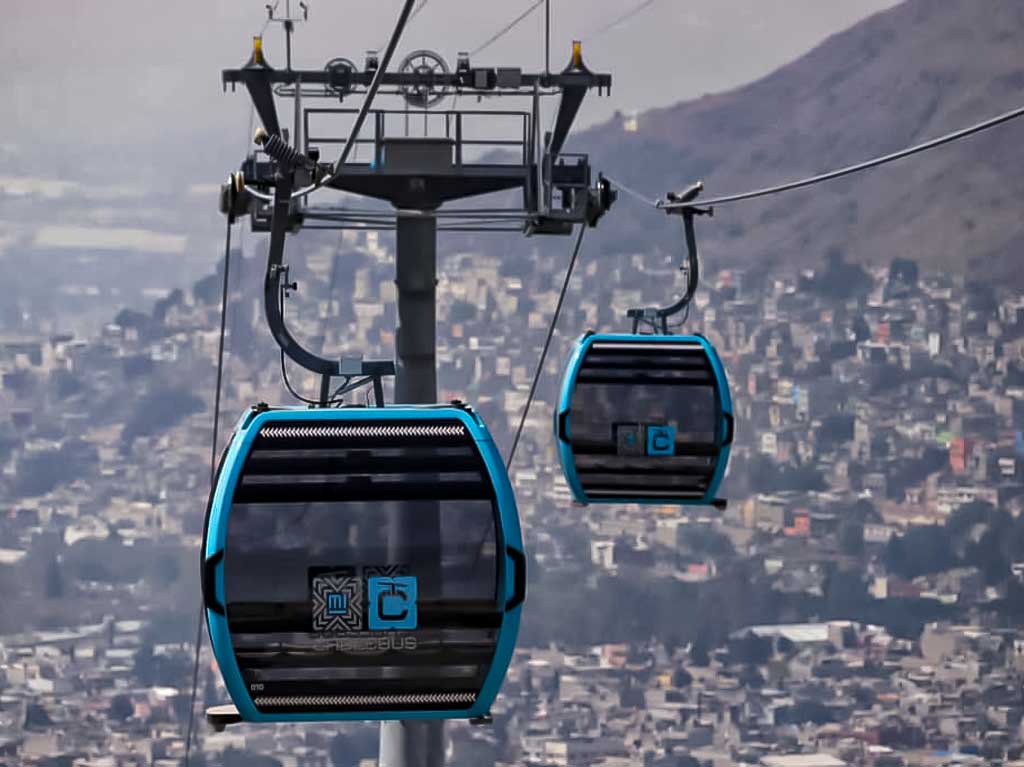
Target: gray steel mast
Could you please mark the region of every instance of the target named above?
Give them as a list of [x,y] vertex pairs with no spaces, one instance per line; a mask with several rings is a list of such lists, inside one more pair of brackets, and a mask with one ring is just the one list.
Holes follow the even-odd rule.
[[[397,310],[395,399],[397,403],[432,404],[437,401],[436,340],[436,219],[431,216],[398,216],[396,239],[396,306]],[[378,767],[441,767],[444,762],[444,721],[409,721],[382,721],[380,732]],[[401,525],[399,519],[389,520],[391,545],[398,550],[408,551],[416,540],[440,539],[439,509],[432,514],[417,515],[416,530]],[[409,561],[407,555],[401,558],[393,557],[391,561]]]

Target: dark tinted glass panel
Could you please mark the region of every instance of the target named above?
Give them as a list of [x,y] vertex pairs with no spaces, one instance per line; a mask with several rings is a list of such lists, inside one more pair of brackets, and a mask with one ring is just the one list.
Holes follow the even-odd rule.
[[452,433],[399,432],[375,426],[284,432],[257,439],[242,476],[231,511],[224,564],[228,619],[238,663],[258,709],[265,711],[371,710],[467,708],[476,698],[493,656],[500,619],[497,600],[498,534],[494,496],[482,458],[459,423]]
[[572,401],[571,417],[573,445],[581,447],[613,445],[617,447],[617,438],[621,425],[671,425],[675,430],[675,442],[681,448],[687,443],[713,443],[715,438],[716,410],[715,392],[712,386],[692,386],[675,384],[581,383],[576,386]]
[[577,475],[585,491],[593,497],[700,498],[707,491],[717,463],[719,413],[714,374],[704,348],[695,343],[595,342],[588,350],[580,366],[571,400],[569,431]]

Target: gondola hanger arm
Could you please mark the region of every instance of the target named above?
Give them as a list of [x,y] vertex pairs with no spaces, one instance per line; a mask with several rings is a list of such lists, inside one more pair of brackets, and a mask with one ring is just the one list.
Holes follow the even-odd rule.
[[319,404],[323,407],[330,404],[330,381],[334,376],[360,375],[369,377],[367,383],[372,382],[377,406],[384,406],[381,377],[395,374],[394,361],[359,361],[359,369],[354,371],[344,358],[332,359],[315,354],[303,346],[292,334],[285,322],[283,305],[287,292],[297,290],[297,283],[289,281],[289,268],[284,263],[284,250],[292,209],[293,165],[282,163],[282,168],[276,179],[264,288],[265,315],[272,334],[283,353],[300,366],[321,377]]
[[713,215],[713,207],[693,205],[696,199],[704,188],[703,181],[697,181],[678,192],[670,192],[665,196],[669,205],[657,204],[669,215],[679,215],[682,220],[686,250],[686,260],[679,268],[687,271],[687,284],[684,294],[672,304],[662,307],[650,307],[629,309],[626,316],[631,319],[633,332],[638,332],[641,322],[654,327],[655,331],[665,335],[669,332],[668,319],[686,310],[693,298],[699,285],[699,262],[694,221],[695,216]]

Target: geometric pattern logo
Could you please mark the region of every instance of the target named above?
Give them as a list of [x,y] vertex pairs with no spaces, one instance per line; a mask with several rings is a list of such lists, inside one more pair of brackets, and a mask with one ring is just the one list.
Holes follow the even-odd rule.
[[363,565],[362,570],[363,578],[384,577],[392,577],[408,575],[410,568],[406,565]]
[[416,576],[379,576],[368,578],[368,627],[371,631],[392,630],[415,630],[418,624],[417,596],[418,586]]
[[674,455],[676,428],[672,425],[648,425],[647,428],[646,452],[648,456],[670,456]]
[[641,428],[639,424],[616,424],[615,428],[617,448],[617,454],[621,456],[638,456],[643,455],[643,447],[641,439]]
[[347,632],[362,631],[364,624],[362,579],[354,576],[331,574],[313,576],[312,586],[313,630],[317,632]]

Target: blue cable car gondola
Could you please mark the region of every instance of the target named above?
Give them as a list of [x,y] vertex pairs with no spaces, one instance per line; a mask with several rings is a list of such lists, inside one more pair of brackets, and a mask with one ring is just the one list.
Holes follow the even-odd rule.
[[243,415],[221,464],[208,508],[203,547],[203,591],[211,645],[240,720],[257,722],[368,719],[473,718],[485,716],[503,681],[515,643],[525,591],[525,557],[515,501],[505,468],[483,422],[471,409],[455,406],[400,406],[328,409],[269,409],[263,405]]
[[[714,347],[701,335],[670,335],[669,318],[682,313],[684,322],[699,282],[699,265],[693,217],[712,213],[694,204],[704,185],[699,182],[676,194],[669,193],[665,212],[681,217],[687,254],[683,268],[687,277],[685,293],[668,307],[631,309],[627,314],[633,323],[632,334],[586,334],[578,340],[564,372],[558,406],[555,412],[555,431],[563,473],[576,500],[582,503],[603,502],[726,506],[716,495],[727,466],[734,430],[733,408],[725,370]],[[648,326],[654,334],[639,334],[641,324]]]
[[734,429],[732,404],[724,369],[714,348],[701,336],[665,336],[622,334],[586,334],[578,340],[565,370],[554,424],[565,478],[576,500],[583,503],[606,502],[713,504],[727,464]]

